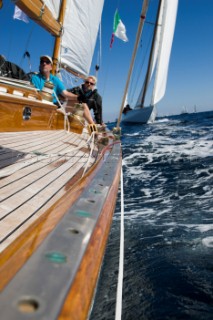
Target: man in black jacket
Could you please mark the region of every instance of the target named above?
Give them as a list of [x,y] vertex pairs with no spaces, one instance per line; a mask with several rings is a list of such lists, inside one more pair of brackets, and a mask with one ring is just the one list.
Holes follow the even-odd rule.
[[99,94],[97,90],[98,89],[94,89],[95,85],[96,85],[97,81],[96,77],[92,76],[88,76],[82,85],[66,90],[70,92],[71,92],[79,96],[78,97],[79,102],[83,102],[87,104],[90,110],[93,109],[95,120],[97,124],[102,124],[103,121],[102,116],[102,98]]

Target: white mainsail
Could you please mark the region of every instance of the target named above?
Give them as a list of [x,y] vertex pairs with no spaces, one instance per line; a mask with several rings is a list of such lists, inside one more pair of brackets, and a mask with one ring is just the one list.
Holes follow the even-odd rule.
[[[59,17],[60,7],[64,1],[58,0],[46,0],[42,1],[38,0],[30,1],[16,0],[16,5],[20,7],[24,12],[41,25],[44,25],[44,28],[54,35],[58,36],[60,32],[60,28],[62,27],[61,38],[61,47],[59,61],[62,67],[71,72],[73,72],[86,77],[89,73],[95,48],[96,41],[104,4],[104,0],[66,0],[63,26],[60,26],[57,21]],[[46,20],[44,18],[46,12]]]
[[103,8],[104,0],[69,0],[70,4],[66,9],[66,14],[64,22],[64,29],[62,38],[61,55],[61,59],[62,67],[67,65],[71,69],[76,72],[81,74],[87,76],[89,72],[95,47],[97,36]]
[[[165,93],[167,80],[169,63],[170,57],[173,38],[174,34],[176,18],[177,14],[178,0],[162,0],[159,18],[157,22],[158,26],[157,35],[156,35],[154,51],[152,60],[151,65],[151,72],[147,83],[150,83],[153,75],[155,71],[155,80],[152,95],[151,105],[153,106],[162,99]],[[136,104],[136,108],[140,107],[143,91],[143,87],[140,93]]]
[[[151,70],[150,75],[148,81],[149,84],[151,80],[154,73],[156,69],[156,65],[158,57],[160,42],[161,41],[160,36],[161,32],[160,32],[162,24],[163,12],[164,8],[164,4],[165,0],[162,0],[162,4],[160,10],[159,18],[157,22],[158,26],[157,32],[156,34],[154,47],[152,59],[151,64]],[[136,107],[140,108],[141,106],[141,102],[144,89],[144,87],[143,86],[137,100]]]
[[43,1],[44,3],[48,8],[51,12],[54,18],[57,20],[59,16],[60,6],[61,1],[59,0],[45,0]]
[[155,81],[154,86],[152,98],[151,105],[154,105],[162,99],[165,93],[167,80],[169,63],[172,45],[174,34],[176,19],[177,14],[178,0],[165,0],[163,6],[163,10],[162,25],[160,35],[160,41],[158,57],[157,61]]
[[[169,62],[170,58],[171,50],[175,27],[177,12],[178,0],[161,0],[159,3],[160,7],[157,16],[157,29],[155,29],[153,40],[147,72],[144,86],[141,91],[135,107],[133,110],[125,114],[122,118],[122,122],[143,123],[154,122],[156,115],[156,109],[155,105],[162,99],[165,93],[168,73]],[[144,100],[147,92],[148,84],[150,85],[152,76],[155,76],[151,102],[148,107],[144,107]]]

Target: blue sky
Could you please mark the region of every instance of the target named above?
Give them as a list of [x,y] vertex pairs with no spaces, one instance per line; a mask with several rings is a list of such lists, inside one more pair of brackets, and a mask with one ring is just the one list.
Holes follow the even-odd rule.
[[[157,104],[158,115],[180,114],[184,105],[190,113],[193,109],[196,104],[197,111],[213,110],[213,0],[179,0],[177,19],[169,70],[166,94],[162,100]],[[113,120],[118,116],[123,95],[137,29],[142,5],[142,0],[105,0],[104,10],[102,17],[102,46],[100,70],[98,77],[98,89],[103,98],[104,121]],[[0,14],[0,32],[1,50],[0,54],[4,54],[7,59],[20,65],[25,71],[29,71],[28,63],[27,59],[22,58],[23,54],[27,49],[31,55],[32,71],[38,71],[39,58],[41,54],[51,54],[54,41],[53,37],[43,30],[32,21],[28,24],[12,19],[14,7],[10,0],[6,0]],[[126,27],[129,41],[125,43],[116,38],[111,51],[109,46],[112,30],[114,12],[117,7],[121,18]],[[94,67],[97,61],[99,42],[98,40],[91,72],[94,75]],[[136,86],[130,85],[130,95],[136,99],[138,90]],[[139,54],[143,54],[143,45],[140,49]],[[141,63],[137,58],[136,68]],[[156,0],[149,0],[156,4]],[[136,76],[134,72],[132,76]]]

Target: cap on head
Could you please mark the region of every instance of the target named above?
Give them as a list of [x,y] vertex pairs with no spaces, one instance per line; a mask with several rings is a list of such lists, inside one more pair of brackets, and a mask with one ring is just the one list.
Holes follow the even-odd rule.
[[48,59],[51,63],[52,65],[53,63],[52,58],[50,56],[46,55],[42,55],[40,58],[41,61],[44,57],[45,58]]

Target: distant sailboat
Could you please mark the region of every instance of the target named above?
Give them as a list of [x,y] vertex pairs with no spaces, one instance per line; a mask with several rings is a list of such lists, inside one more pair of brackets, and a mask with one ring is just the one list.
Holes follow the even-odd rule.
[[181,114],[188,114],[188,110],[187,110],[186,106],[183,106],[182,109]]
[[[154,122],[156,115],[156,105],[163,97],[165,93],[169,63],[171,50],[175,27],[176,18],[177,14],[178,0],[168,1],[170,0],[160,0],[159,3],[156,18],[155,26],[147,70],[143,86],[135,107],[134,109],[122,114],[122,119],[120,120],[124,123],[145,123]],[[128,89],[128,84],[130,80],[136,54],[142,29],[145,22],[145,19],[149,4],[149,1],[144,1],[140,18],[136,40],[131,63],[124,95],[125,96]],[[155,75],[152,97],[150,105],[145,107],[145,100],[152,76]],[[124,98],[123,100],[121,110],[124,109]]]

